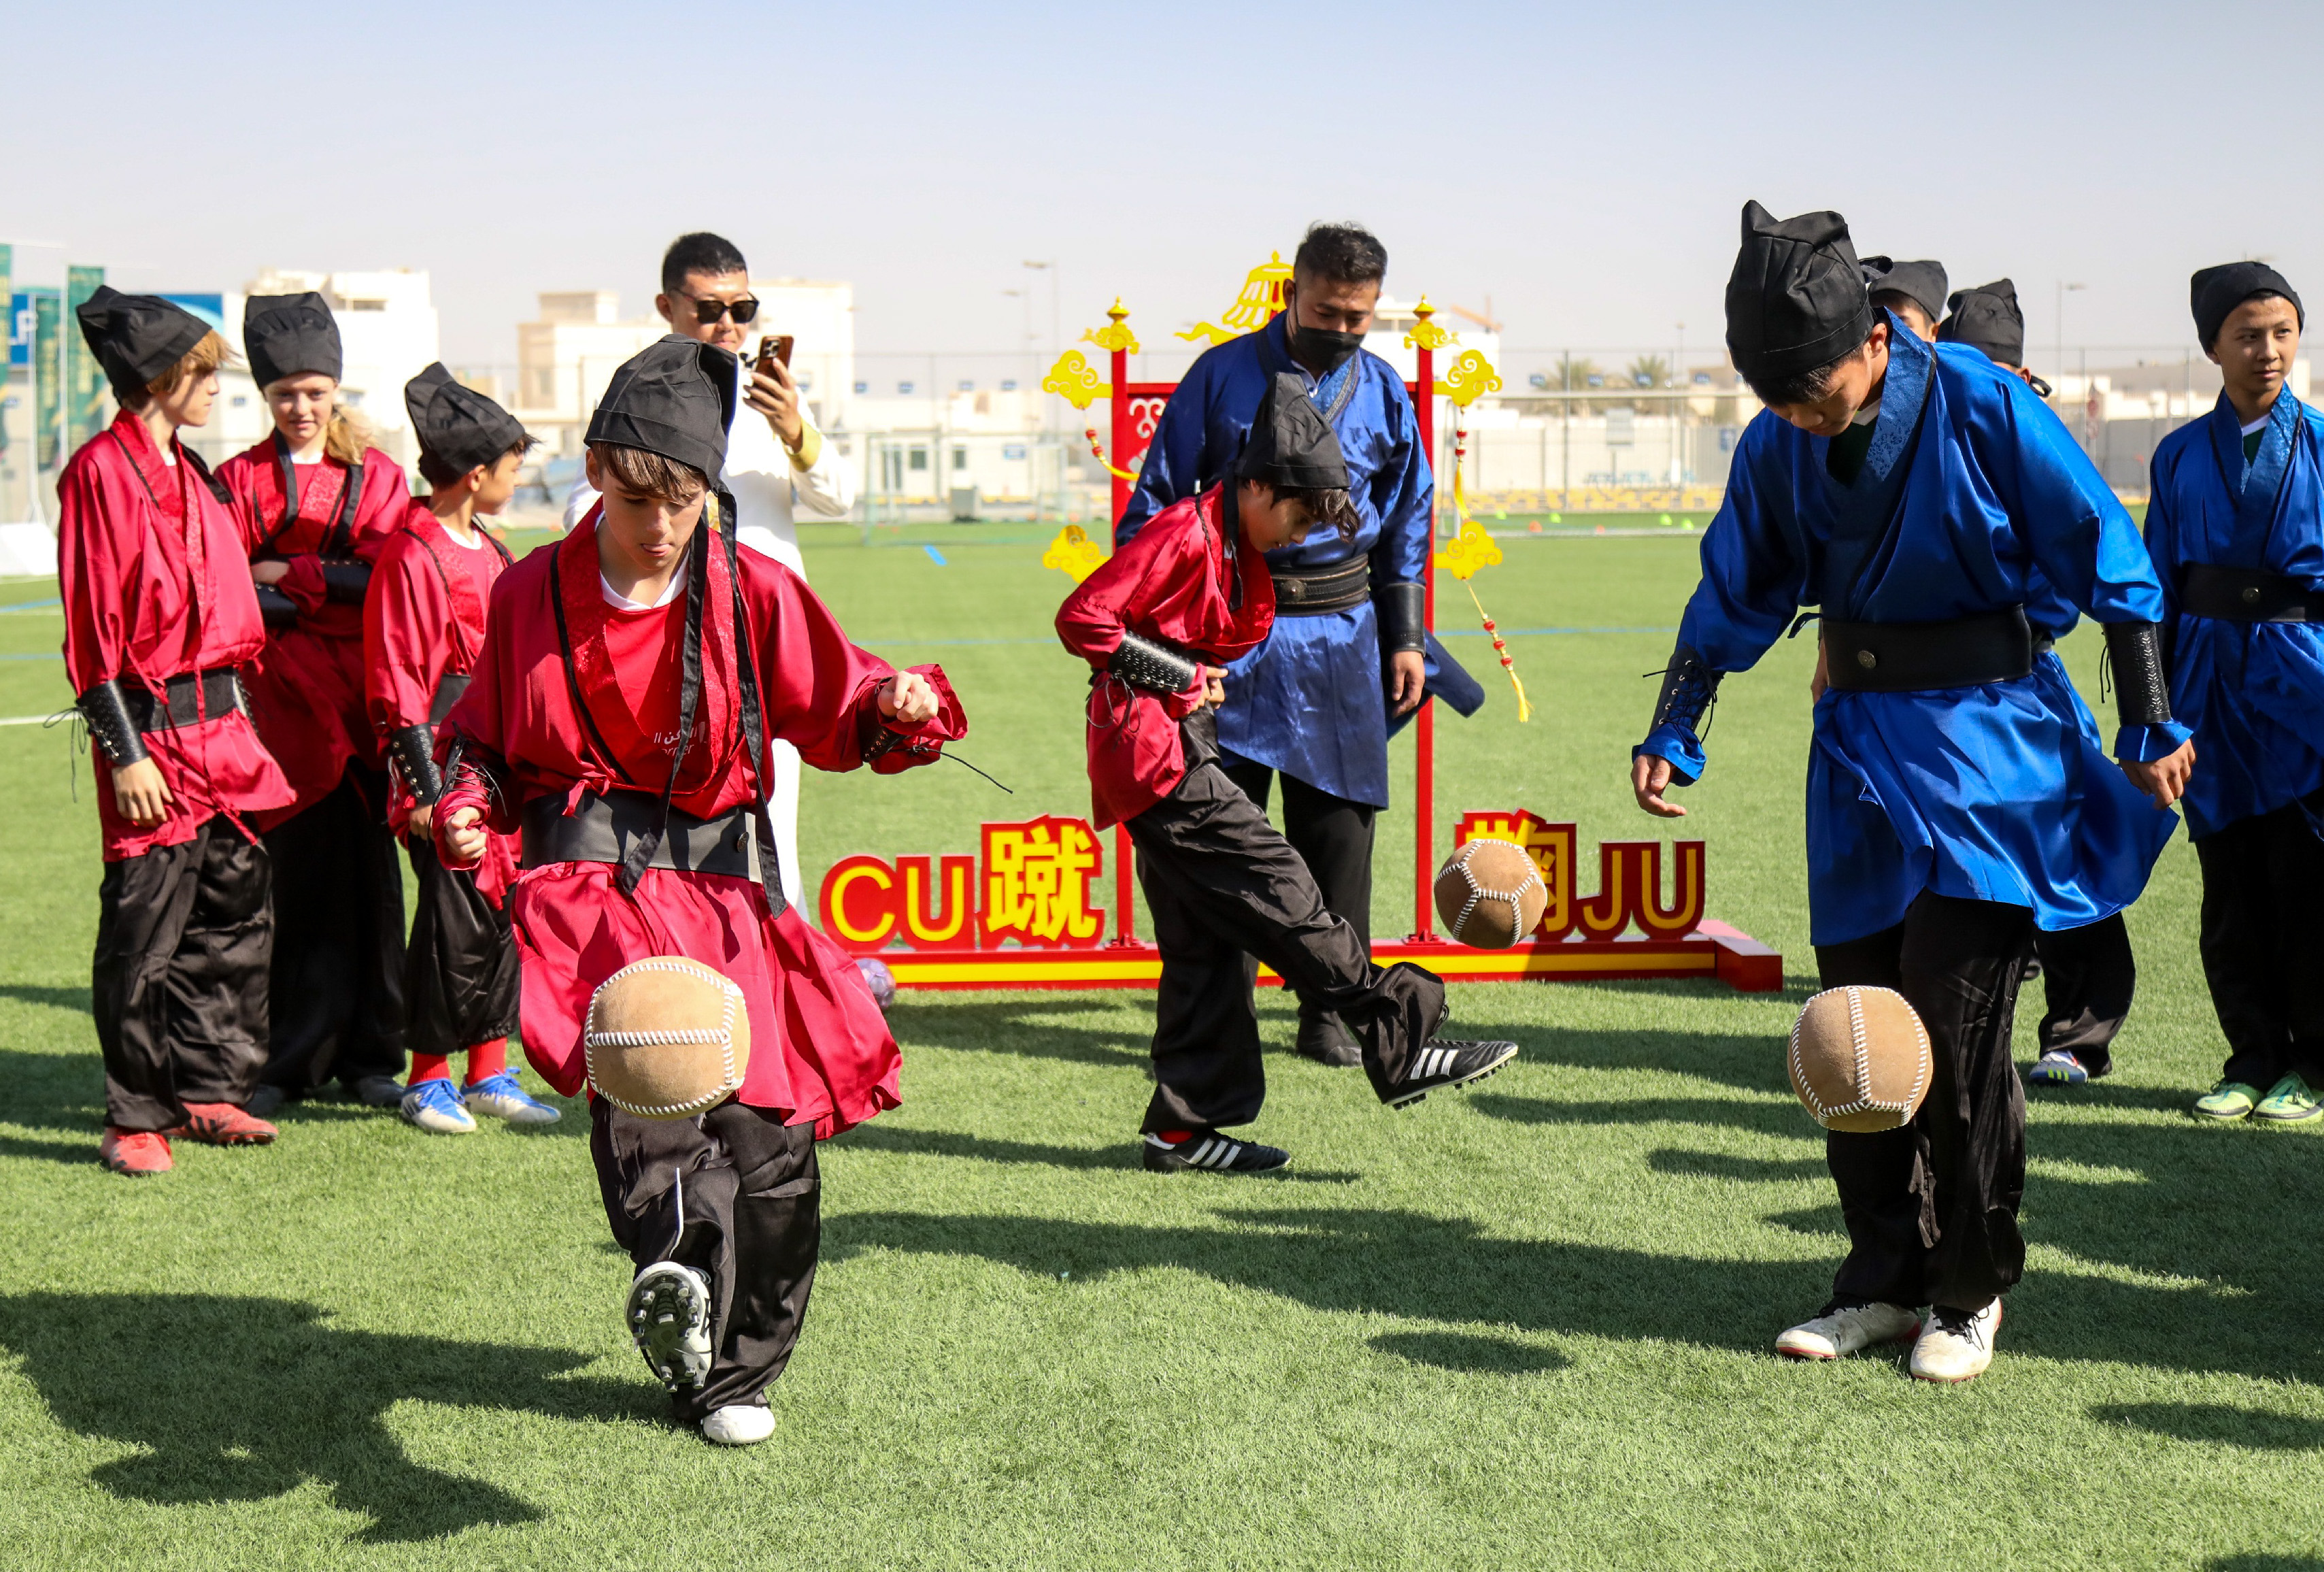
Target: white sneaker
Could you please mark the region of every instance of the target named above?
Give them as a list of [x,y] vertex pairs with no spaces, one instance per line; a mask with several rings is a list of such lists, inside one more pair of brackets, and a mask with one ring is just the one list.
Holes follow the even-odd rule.
[[638,1272],[627,1299],[624,1313],[635,1344],[657,1378],[671,1392],[699,1390],[706,1381],[714,1358],[710,1335],[711,1302],[707,1282],[698,1271],[676,1262],[665,1261],[650,1264]]
[[1784,1331],[1775,1341],[1777,1354],[1797,1359],[1830,1360],[1848,1355],[1867,1347],[1905,1340],[1920,1330],[1920,1321],[1914,1309],[1883,1301],[1853,1305],[1830,1305],[1814,1318]]
[[1920,1380],[1941,1382],[1958,1382],[1970,1380],[1986,1372],[1993,1358],[1993,1337],[2002,1318],[2001,1301],[1997,1299],[1978,1312],[1969,1313],[1944,1307],[1933,1308],[1928,1327],[1914,1344],[1910,1361],[1910,1374]]
[[702,1420],[699,1431],[706,1441],[724,1446],[749,1446],[763,1442],[772,1435],[775,1426],[770,1409],[759,1403],[728,1405],[716,1410]]

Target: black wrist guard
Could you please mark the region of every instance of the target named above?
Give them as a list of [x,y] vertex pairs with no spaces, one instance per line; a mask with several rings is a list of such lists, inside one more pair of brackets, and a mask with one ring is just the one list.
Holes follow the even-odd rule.
[[270,630],[279,630],[295,627],[300,620],[299,609],[296,602],[276,585],[259,584],[254,586],[263,625]]
[[1109,659],[1106,670],[1130,686],[1162,694],[1182,693],[1194,684],[1199,668],[1189,653],[1162,641],[1148,639],[1125,630],[1120,645]]
[[95,684],[78,697],[77,705],[93,740],[115,768],[137,763],[149,756],[139,728],[132,717],[124,696],[116,680],[109,679]]
[[364,599],[372,573],[372,565],[358,559],[332,559],[321,563],[327,601],[360,605]]
[[389,750],[405,782],[421,805],[432,805],[442,793],[445,782],[433,758],[434,733],[428,726],[411,726],[391,732],[387,739]]
[[1373,594],[1382,650],[1388,653],[1425,652],[1425,586],[1416,581],[1381,586]]
[[1675,645],[1666,670],[1651,726],[1655,729],[1666,724],[1679,725],[1700,738],[1705,718],[1714,703],[1721,674],[1707,668],[1697,652],[1683,643]]
[[2159,624],[2149,621],[2105,624],[2105,638],[2116,688],[2118,721],[2123,726],[2153,726],[2172,721],[2168,679],[2164,669]]

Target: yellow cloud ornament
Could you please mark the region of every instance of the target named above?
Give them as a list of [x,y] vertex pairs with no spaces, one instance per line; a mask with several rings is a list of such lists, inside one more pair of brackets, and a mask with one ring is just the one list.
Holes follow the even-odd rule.
[[1063,571],[1077,585],[1084,581],[1105,559],[1107,553],[1095,542],[1091,540],[1081,525],[1065,524],[1047,548],[1042,559],[1042,567]]

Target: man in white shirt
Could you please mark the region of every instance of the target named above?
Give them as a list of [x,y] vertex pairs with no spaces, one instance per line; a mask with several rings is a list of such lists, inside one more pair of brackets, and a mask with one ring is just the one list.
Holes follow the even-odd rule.
[[[789,368],[777,361],[770,375],[757,371],[744,344],[760,312],[744,259],[733,244],[713,233],[682,235],[665,253],[656,309],[674,331],[727,350],[738,356],[741,381],[722,479],[735,499],[737,541],[773,558],[806,578],[794,521],[798,514],[835,520],[844,515],[854,500],[854,476],[807,420]],[[770,806],[785,898],[797,906],[806,899],[798,860],[796,828],[800,761],[792,745],[777,739],[769,742],[773,762]],[[568,532],[595,504],[599,495],[584,476],[575,481],[563,522]]]

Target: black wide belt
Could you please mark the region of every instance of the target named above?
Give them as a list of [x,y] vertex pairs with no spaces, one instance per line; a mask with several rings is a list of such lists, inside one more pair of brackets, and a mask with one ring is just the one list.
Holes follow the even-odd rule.
[[1951,689],[2019,679],[2030,674],[2039,647],[2021,606],[2000,611],[1938,622],[1881,624],[1823,620],[1822,630],[1828,682],[1834,689],[1887,692]]
[[2195,615],[2239,622],[2324,622],[2324,599],[2312,593],[2301,580],[2271,573],[2204,564],[2189,564],[2182,569],[2179,587],[2181,610]]
[[[572,816],[561,813],[562,797],[536,798],[525,804],[521,813],[522,866],[529,868],[561,862],[593,862],[620,865],[629,847],[650,829],[659,807],[658,799],[641,792],[618,791],[605,797],[586,794]],[[748,804],[713,818],[700,818],[671,807],[665,834],[647,866],[760,880],[752,809]],[[778,886],[768,885],[769,901],[779,911],[781,901]]]
[[465,672],[447,672],[441,679],[432,697],[428,720],[431,726],[439,725],[448,715],[470,683],[473,674]]
[[127,715],[142,734],[192,726],[244,707],[235,668],[222,668],[202,672],[175,674],[165,680],[165,691],[158,695],[124,680],[120,687]]
[[1305,572],[1273,570],[1277,616],[1314,615],[1348,609],[1365,602],[1370,596],[1369,559],[1361,556],[1316,570]]

